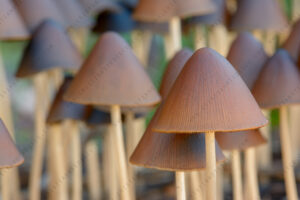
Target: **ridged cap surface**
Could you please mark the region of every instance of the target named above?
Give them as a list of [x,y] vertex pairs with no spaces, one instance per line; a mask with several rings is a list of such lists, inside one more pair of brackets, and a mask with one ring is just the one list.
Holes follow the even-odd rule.
[[248,88],[231,64],[223,57],[215,51],[209,48],[202,48],[194,53],[192,57],[188,60],[174,84],[168,96],[163,104],[161,113],[158,118],[157,122],[154,126],[154,131],[168,133],[196,133],[212,131],[219,132],[227,132],[254,129],[264,126],[268,123]]
[[31,32],[35,31],[38,26],[46,20],[52,20],[56,21],[65,27],[66,23],[62,14],[59,10],[54,1],[50,0],[25,0],[27,1],[14,0],[15,4],[24,20],[26,25],[30,32]]
[[191,50],[187,49],[182,49],[174,55],[174,56],[169,62],[165,71],[161,82],[160,91],[162,98],[166,98],[176,79],[177,78],[188,59],[192,56],[193,52]]
[[66,91],[71,83],[71,82],[73,78],[71,77],[66,77],[63,83],[59,89],[50,108],[47,119],[47,123],[60,123],[65,120],[83,120],[87,117],[88,112],[87,108],[83,105],[65,101],[63,100],[63,96]]
[[248,30],[270,30],[282,32],[288,28],[288,24],[287,19],[280,7],[278,1],[274,0],[238,0],[238,7],[236,13],[233,15],[231,23],[231,28],[235,30],[243,31]]
[[[168,134],[158,133],[152,131],[153,125],[155,123],[160,111],[159,112],[159,108],[149,125],[146,131],[135,150],[130,158],[130,161],[132,164],[148,168],[154,168],[162,170],[173,171],[185,171],[198,170],[205,169],[206,165],[206,157],[205,138],[205,134],[176,134],[172,133]],[[216,161],[219,162],[223,161],[225,158],[222,152],[219,147],[216,141]]]
[[4,0],[0,1],[0,40],[21,40],[26,39],[29,37],[29,33],[22,19],[14,5],[10,0]]
[[287,51],[283,49],[279,49],[267,62],[260,74],[253,88],[252,92],[257,101],[260,106],[265,109],[278,108],[285,105],[294,104],[300,104],[300,94],[299,90],[300,84],[300,74],[298,69],[291,57]]
[[9,133],[2,120],[0,118],[0,148],[1,146],[0,153],[0,168],[7,168],[16,167],[20,165],[24,162],[24,158],[23,157],[18,150],[11,137]]
[[26,77],[34,75],[41,72],[50,70],[56,68],[61,68],[67,70],[77,70],[81,66],[82,60],[80,53],[73,44],[67,34],[65,30],[57,23],[51,20],[46,20],[48,21],[43,22],[34,33],[31,40],[26,48],[21,61],[20,65],[16,74],[17,77]]
[[287,50],[293,58],[295,60],[297,60],[298,56],[300,53],[300,18],[293,26],[293,27],[290,34],[288,38],[285,42],[283,46],[283,48]]
[[232,44],[229,51],[227,58],[228,60],[234,67],[238,72],[250,90],[252,88],[260,73],[264,65],[268,58],[267,54],[265,53],[264,48],[261,43],[257,40],[249,33],[245,32],[239,34]]
[[112,32],[108,32],[103,34],[88,57],[73,81],[65,96],[66,100],[82,104],[87,104],[101,106],[119,105],[126,107],[145,107],[154,105],[160,102],[160,97],[150,79],[142,66],[132,51],[130,47],[118,34]]
[[257,130],[251,130],[239,132],[216,133],[215,137],[219,145],[222,150],[230,151],[235,150],[240,150],[240,151],[244,150],[248,148],[260,146],[261,145],[267,143],[266,139],[263,137],[259,130],[255,129]]
[[211,13],[216,10],[216,6],[212,0],[163,0],[165,1],[157,0],[140,0],[136,8],[133,16],[136,20],[140,21],[153,22],[166,22],[175,17],[179,17],[183,18]]

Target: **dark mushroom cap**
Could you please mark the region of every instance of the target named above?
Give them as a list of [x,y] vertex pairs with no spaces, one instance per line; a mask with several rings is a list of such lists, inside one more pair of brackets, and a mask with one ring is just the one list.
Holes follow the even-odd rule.
[[29,43],[25,50],[24,54],[17,72],[16,76],[20,78],[32,76],[38,73],[50,70],[56,68],[61,68],[67,70],[76,71],[80,67],[82,62],[82,58],[79,52],[73,44],[69,37],[64,28],[54,21],[50,20],[46,20],[41,24],[33,34],[32,39]]

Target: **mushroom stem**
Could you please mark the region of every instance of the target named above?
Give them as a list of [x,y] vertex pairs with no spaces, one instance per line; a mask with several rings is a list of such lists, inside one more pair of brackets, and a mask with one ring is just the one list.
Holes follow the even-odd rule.
[[91,140],[86,143],[85,150],[85,157],[87,169],[87,179],[89,194],[89,198],[92,200],[100,200],[102,195],[101,184],[100,172],[99,170],[100,168],[98,158],[98,150],[97,145],[95,141]]
[[62,135],[61,126],[59,125],[52,125],[49,129],[49,135],[48,133],[49,143],[49,150],[52,157],[52,161],[53,169],[50,171],[54,173],[50,175],[52,179],[53,177],[55,181],[50,189],[55,195],[57,200],[67,200],[68,198],[68,186],[67,182],[68,178],[68,172],[66,171],[64,159],[64,151],[62,143]]
[[[127,159],[129,160],[130,157],[134,150],[135,146],[135,144],[136,130],[134,122],[134,114],[132,111],[128,111],[126,114],[126,143]],[[128,169],[129,177],[130,183],[129,181],[131,196],[134,200],[135,198],[135,174],[133,166],[128,163]]]
[[243,199],[242,184],[242,178],[241,167],[241,163],[240,152],[237,150],[233,150],[232,153],[232,167],[233,185],[233,192],[234,200],[241,200]]
[[42,172],[43,158],[43,154],[45,146],[46,136],[46,123],[45,125],[46,117],[46,107],[49,99],[48,95],[49,95],[48,91],[46,87],[47,78],[47,74],[43,73],[37,75],[34,79],[35,92],[36,96],[35,120],[35,131],[33,151],[33,158],[30,172],[29,187],[29,199],[34,200],[40,200],[40,181]]
[[80,132],[79,127],[77,122],[73,121],[72,122],[72,131],[70,131],[71,133],[71,142],[72,152],[71,150],[72,156],[72,199],[74,200],[78,200],[82,199],[82,168],[81,151]]
[[205,27],[202,25],[196,25],[195,28],[195,48],[196,50],[207,46],[207,40],[206,36]]
[[250,200],[252,199],[259,200],[260,198],[258,182],[257,177],[257,169],[255,152],[255,148],[249,148],[245,150],[245,176],[246,184],[245,182],[247,194],[246,197],[246,198]]
[[199,173],[201,172],[194,171],[189,174],[190,176],[191,184],[192,192],[191,190],[192,194],[191,192],[192,199],[197,200],[202,200],[203,198],[203,192],[200,184],[200,180]]
[[89,31],[87,29],[83,28],[73,28],[69,29],[69,34],[71,39],[73,43],[83,56],[84,52],[85,54],[86,48],[86,44],[87,36]]
[[296,185],[294,171],[294,164],[292,158],[291,146],[290,135],[288,125],[288,114],[287,107],[283,105],[280,109],[280,136],[281,146],[283,165],[284,174],[286,193],[287,191],[287,198],[290,200],[296,200],[298,199]]
[[117,159],[120,172],[119,176],[120,180],[120,187],[122,200],[131,200],[130,193],[130,181],[128,175],[128,171],[126,159],[126,155],[124,149],[124,144],[122,127],[121,116],[120,106],[118,105],[114,105],[112,106],[111,107],[111,118],[112,124],[114,131],[114,138],[116,146],[117,155]]
[[173,17],[170,21],[170,25],[169,23],[170,29],[170,33],[172,40],[172,45],[173,43],[171,57],[173,57],[177,51],[178,51],[182,48],[181,39],[181,21],[179,17]]
[[[267,169],[271,166],[272,162],[272,151],[271,136],[270,131],[271,129],[270,124],[269,124],[264,127],[263,126],[260,130],[263,136],[269,141],[267,144],[257,147],[256,153],[259,155],[257,158],[258,165],[257,166],[262,169]],[[264,110],[263,109],[263,113],[268,120],[270,115],[270,114],[268,111]]]
[[[13,85],[9,85],[7,81],[5,70],[4,61],[2,55],[2,49],[1,49],[0,50],[0,89],[1,93],[0,104],[1,105],[0,110],[0,116],[6,125],[13,140],[15,140],[15,134],[12,115],[11,104],[11,99],[10,95],[12,88]],[[7,172],[5,172],[9,174],[5,177],[9,178],[11,184],[6,187],[9,187],[11,191],[11,198],[15,200],[20,200],[21,198],[20,188],[19,177],[18,168],[14,168],[10,169],[6,169]],[[0,43],[0,49],[1,45]]]
[[177,200],[186,200],[185,183],[185,179],[184,172],[177,172],[175,173],[176,177],[176,186]]
[[2,169],[1,172],[1,177],[2,197],[1,199],[4,200],[10,200],[10,189],[9,184],[10,180],[9,171],[5,170],[7,169]]
[[227,56],[229,48],[229,41],[227,31],[225,26],[218,24],[220,25],[215,25],[210,28],[209,37],[209,46],[214,49],[218,51],[221,55],[226,56]]
[[207,132],[205,133],[206,151],[206,176],[207,186],[206,199],[212,200],[216,200],[217,199],[216,182],[217,184],[216,177],[216,160],[215,141],[215,134],[212,130],[212,132]]

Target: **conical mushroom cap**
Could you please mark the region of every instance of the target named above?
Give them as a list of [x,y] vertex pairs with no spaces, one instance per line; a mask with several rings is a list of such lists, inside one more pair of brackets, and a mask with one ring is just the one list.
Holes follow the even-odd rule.
[[188,26],[199,24],[207,24],[211,25],[220,24],[226,24],[227,13],[226,10],[226,1],[224,0],[213,0],[213,1],[215,4],[217,9],[212,13],[204,15],[196,16],[191,18],[184,21],[184,24]]
[[52,0],[27,0],[23,2],[21,2],[18,0],[14,0],[15,4],[24,20],[26,25],[30,32],[31,32],[35,31],[38,26],[44,21],[49,19],[54,20],[63,25],[63,26],[67,24],[63,17],[58,8]]
[[169,62],[163,76],[161,83],[160,89],[160,93],[163,98],[166,98],[176,79],[177,78],[188,59],[192,56],[193,52],[191,50],[187,49],[183,49],[178,52],[175,55]]
[[166,133],[196,133],[212,131],[219,132],[227,132],[254,129],[264,126],[267,122],[251,93],[246,85],[230,63],[222,56],[215,51],[209,48],[202,48],[194,53],[192,57],[188,60],[174,84],[168,96],[163,104],[161,113],[158,118],[157,122],[154,126],[154,131]]
[[60,11],[64,17],[66,21],[68,27],[75,28],[87,28],[91,26],[92,25],[92,21],[90,17],[85,11],[78,1],[76,0],[55,0],[55,2]]
[[240,75],[246,84],[251,90],[262,69],[264,65],[268,58],[261,43],[257,40],[249,33],[244,32],[238,35],[238,36],[232,44],[227,57],[228,61],[233,65]]
[[0,148],[1,146],[0,155],[0,168],[7,168],[16,167],[20,165],[24,162],[24,158],[23,157],[18,150],[15,145],[9,133],[2,120],[0,118]]
[[300,54],[300,18],[293,26],[292,30],[288,38],[285,42],[283,46],[283,48],[287,50],[293,58],[295,60],[297,60],[298,55]]
[[0,3],[0,40],[20,40],[25,39],[29,37],[29,33],[17,10],[14,5],[10,0],[2,0]]
[[82,58],[79,52],[74,45],[73,45],[66,32],[59,24],[51,20],[46,20],[48,21],[43,22],[34,33],[32,39],[29,43],[25,50],[21,63],[18,70],[16,74],[17,77],[26,77],[34,75],[38,73],[56,68],[61,68],[67,70],[77,70],[80,66],[82,62]]
[[135,23],[131,17],[131,14],[127,8],[123,7],[124,8],[121,8],[119,12],[103,12],[98,15],[97,25],[93,28],[93,31],[101,33],[108,31],[122,32],[126,32],[130,31],[135,27]]
[[92,15],[100,13],[104,11],[107,11],[118,12],[120,8],[118,4],[116,2],[108,0],[79,0],[83,7],[86,12],[87,13],[92,14]]
[[152,22],[166,22],[175,17],[179,17],[183,18],[200,15],[211,13],[215,11],[216,7],[212,0],[163,0],[165,1],[157,0],[140,0],[138,4],[134,13],[134,18],[139,21]]
[[154,105],[160,102],[160,97],[150,79],[129,46],[118,34],[112,32],[108,32],[102,35],[89,56],[72,82],[65,96],[66,100],[82,104],[87,104],[101,106],[119,105],[126,107],[144,107]]
[[300,82],[300,75],[298,70],[291,57],[285,49],[279,49],[267,62],[260,74],[253,88],[252,92],[257,101],[261,108],[267,109],[276,108],[286,105],[293,104],[300,104],[300,94],[299,90]]
[[[153,125],[154,125],[158,115],[159,115],[160,109],[158,110],[152,119],[145,133],[130,158],[130,161],[132,164],[148,168],[153,168],[170,171],[185,171],[205,169],[206,165],[205,134],[176,134],[172,133],[168,134],[157,133],[152,131]],[[216,161],[219,162],[223,161],[225,158],[222,152],[219,147],[216,141]]]
[[236,13],[233,15],[231,23],[231,28],[235,30],[243,31],[248,30],[267,30],[282,31],[288,28],[288,23],[286,18],[284,14],[279,5],[278,1],[274,0],[238,0],[238,7]]
[[235,150],[239,150],[241,151],[247,149],[247,148],[256,147],[260,145],[264,144],[267,142],[265,138],[262,135],[259,130],[255,129],[257,130],[251,130],[239,132],[216,133],[216,139],[218,143],[222,150],[230,151]]
[[83,120],[87,117],[88,112],[87,108],[83,105],[65,101],[63,100],[63,96],[69,86],[70,85],[73,78],[71,77],[66,77],[63,83],[58,91],[50,108],[50,110],[47,119],[47,123],[60,123],[65,120]]

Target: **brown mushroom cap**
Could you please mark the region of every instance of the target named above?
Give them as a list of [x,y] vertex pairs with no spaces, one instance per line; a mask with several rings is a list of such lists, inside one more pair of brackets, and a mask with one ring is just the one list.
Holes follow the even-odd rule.
[[232,44],[227,57],[228,61],[233,65],[240,75],[248,87],[248,88],[252,88],[260,73],[264,65],[268,58],[261,43],[257,40],[249,33],[243,32],[238,35],[238,36]]
[[51,20],[46,20],[40,25],[34,33],[31,40],[26,48],[18,70],[16,76],[20,78],[25,77],[32,76],[38,73],[56,68],[61,68],[67,70],[77,70],[80,66],[82,62],[82,58],[79,52],[73,44],[69,38],[65,30],[57,23]]
[[175,17],[179,17],[183,18],[200,15],[212,13],[216,10],[216,6],[212,0],[163,0],[165,1],[157,0],[140,0],[138,4],[134,13],[134,18],[139,21],[152,22],[166,22]]
[[297,60],[298,55],[300,54],[300,18],[293,26],[292,30],[288,38],[285,42],[283,46],[283,48],[287,50],[293,58],[295,60]]
[[24,162],[24,158],[23,157],[18,150],[11,137],[9,133],[2,120],[0,118],[0,148],[1,146],[0,155],[0,168],[7,168],[16,167],[20,165]]
[[256,147],[260,145],[264,144],[267,142],[265,138],[262,135],[259,130],[255,129],[257,130],[251,130],[239,132],[234,132],[216,133],[216,139],[218,143],[222,150],[232,151],[233,150],[239,150],[241,151],[247,149],[247,148]]
[[26,39],[29,37],[29,33],[25,25],[18,12],[13,3],[9,0],[4,0],[0,1],[0,14],[1,12],[0,19],[0,40],[21,40]]
[[75,28],[87,28],[92,26],[92,21],[90,17],[86,11],[83,8],[78,1],[74,0],[55,0],[55,2],[60,11],[64,17],[66,21],[68,27]]
[[188,60],[174,84],[168,96],[163,104],[162,110],[156,123],[153,128],[155,132],[172,133],[196,133],[212,131],[219,132],[226,132],[239,131],[259,128],[267,124],[267,120],[265,118],[248,88],[231,64],[222,56],[215,51],[209,48],[203,48],[196,51],[192,57]]
[[256,82],[253,88],[252,92],[257,101],[260,106],[265,109],[278,108],[285,105],[296,104],[300,104],[300,75],[299,71],[297,67],[294,63],[291,57],[287,51],[283,49],[279,49],[267,62],[261,72],[259,77]]
[[52,0],[25,0],[27,1],[14,0],[15,4],[24,20],[26,25],[30,32],[34,32],[39,25],[44,21],[49,19],[54,20],[58,22],[64,26],[66,25],[66,22],[63,17],[58,8]]
[[197,16],[184,20],[183,25],[184,27],[185,25],[187,29],[198,24],[206,24],[210,25],[223,24],[227,24],[228,12],[227,14],[226,5],[226,0],[213,0],[213,1],[215,4],[217,9],[212,13],[204,15]]
[[182,49],[174,55],[174,56],[169,62],[163,76],[161,83],[160,89],[160,93],[163,98],[167,98],[166,97],[173,85],[176,79],[177,78],[188,59],[192,56],[193,52],[191,50],[187,49]]
[[118,34],[111,32],[107,32],[101,36],[90,55],[85,62],[75,77],[65,95],[65,99],[76,103],[103,106],[118,105],[126,107],[145,107],[154,105],[160,102],[160,97],[147,74],[127,43]]
[[252,30],[266,30],[283,31],[288,28],[288,23],[286,17],[280,7],[278,1],[274,0],[238,0],[238,7],[236,13],[233,15],[231,23],[231,28],[235,30],[243,31]]
[[65,92],[71,83],[71,82],[73,78],[71,77],[66,77],[63,83],[58,91],[50,108],[47,119],[47,123],[60,123],[65,120],[83,120],[87,117],[88,112],[87,108],[83,105],[65,101],[63,100],[63,96]]
[[[176,134],[172,133],[168,134],[164,134],[155,132],[154,133],[152,128],[155,123],[160,111],[158,110],[152,119],[146,131],[135,150],[131,156],[130,161],[132,164],[148,168],[154,168],[162,170],[173,171],[183,171],[200,170],[206,168],[206,159],[205,136],[204,134]],[[216,141],[216,161],[219,162],[223,161],[225,158],[222,152],[219,147]]]
[[117,3],[113,1],[107,0],[79,0],[79,1],[83,7],[86,13],[92,14],[93,15],[98,14],[105,11],[117,12],[121,9]]

